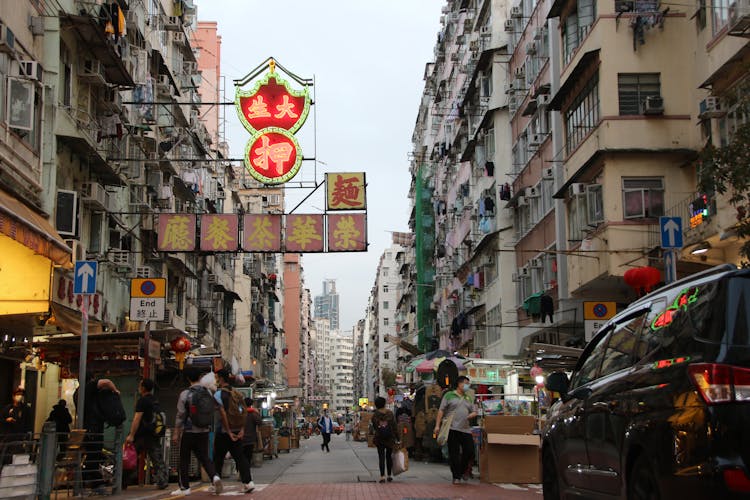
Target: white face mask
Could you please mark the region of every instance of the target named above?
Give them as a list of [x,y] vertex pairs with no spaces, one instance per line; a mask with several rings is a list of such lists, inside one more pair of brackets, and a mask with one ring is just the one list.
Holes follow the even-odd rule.
[[19,403],[23,402],[24,397],[21,395],[17,395],[15,396],[14,397],[14,401]]
[[470,390],[470,384],[468,383],[464,383],[462,386],[463,391],[465,392]]

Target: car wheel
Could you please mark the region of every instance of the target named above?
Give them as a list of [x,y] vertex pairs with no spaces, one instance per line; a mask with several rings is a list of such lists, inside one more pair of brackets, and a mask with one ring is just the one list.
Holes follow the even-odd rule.
[[627,496],[629,500],[659,500],[660,498],[656,477],[649,461],[645,455],[641,455],[636,460],[631,470],[628,482],[628,487]]
[[542,468],[543,496],[544,500],[560,500],[560,488],[556,463],[555,459],[550,449],[546,448],[543,454]]

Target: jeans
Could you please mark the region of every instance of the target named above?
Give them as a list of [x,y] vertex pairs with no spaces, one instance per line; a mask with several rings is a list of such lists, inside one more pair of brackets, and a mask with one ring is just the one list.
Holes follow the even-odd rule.
[[214,464],[210,459],[208,453],[208,432],[183,432],[180,441],[179,480],[180,489],[185,489],[189,488],[189,469],[191,453],[194,453],[199,462],[206,471],[207,475],[212,479],[216,474]]
[[162,443],[162,438],[151,438],[142,440],[136,439],[135,445],[138,452],[145,452],[151,461],[152,471],[152,478],[155,484],[160,486],[168,484],[168,476],[163,456]]
[[255,445],[253,444],[243,443],[243,445],[242,449],[246,459],[248,463],[252,466],[252,457],[254,450]]
[[220,476],[223,468],[224,458],[228,450],[234,460],[240,475],[241,480],[243,484],[249,483],[252,479],[250,469],[250,463],[243,452],[243,443],[241,440],[233,441],[227,433],[221,432],[215,435],[214,454],[215,467]]
[[380,473],[381,477],[385,476],[386,468],[389,478],[392,474],[392,459],[391,448],[381,445],[377,446]]
[[330,433],[321,432],[323,438],[323,442],[321,446],[321,448],[325,448],[328,452],[330,452],[329,445],[331,437]]
[[454,430],[450,430],[447,442],[449,453],[450,465],[452,473],[453,479],[461,479],[467,470],[469,464],[474,457],[474,441],[471,433],[466,433]]

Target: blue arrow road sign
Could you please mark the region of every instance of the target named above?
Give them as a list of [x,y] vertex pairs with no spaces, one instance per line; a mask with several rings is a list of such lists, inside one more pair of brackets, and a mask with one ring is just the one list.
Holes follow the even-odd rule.
[[662,216],[659,220],[659,224],[661,236],[661,248],[682,248],[683,244],[682,225],[682,217],[668,217]]
[[677,256],[675,250],[664,250],[664,280],[667,285],[677,280],[676,270]]
[[74,294],[94,294],[96,291],[97,269],[99,264],[95,261],[79,261],[75,263],[74,278]]

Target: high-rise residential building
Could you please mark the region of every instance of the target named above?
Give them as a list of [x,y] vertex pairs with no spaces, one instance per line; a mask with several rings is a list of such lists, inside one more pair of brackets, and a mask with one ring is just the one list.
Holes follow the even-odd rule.
[[336,290],[336,279],[326,279],[323,283],[323,290],[322,295],[319,295],[314,298],[314,318],[325,318],[329,320],[329,326],[331,330],[335,330],[339,329],[339,296]]
[[331,374],[329,385],[330,401],[330,406],[336,413],[344,414],[355,404],[354,383],[354,340],[352,331],[338,333],[331,336],[329,347],[330,350],[327,369]]

